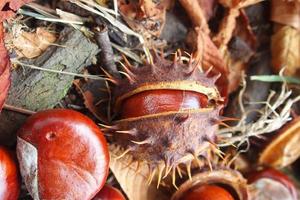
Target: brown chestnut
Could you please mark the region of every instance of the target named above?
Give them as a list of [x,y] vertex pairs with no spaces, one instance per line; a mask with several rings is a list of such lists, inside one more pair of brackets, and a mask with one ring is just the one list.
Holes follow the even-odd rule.
[[234,200],[233,196],[225,189],[219,186],[215,185],[203,185],[201,186],[196,188],[187,193],[182,199],[183,200]]
[[29,192],[34,199],[59,199],[88,200],[93,198],[102,188],[107,178],[109,167],[109,155],[106,141],[102,133],[98,127],[92,120],[80,113],[72,110],[62,109],[54,109],[40,112],[30,117],[19,131],[17,141],[17,154],[20,165],[21,174],[25,182],[25,184]]
[[297,200],[297,194],[296,189],[293,183],[289,178],[288,176],[277,170],[272,168],[268,168],[258,171],[252,172],[249,176],[248,180],[252,185],[255,188],[253,196],[254,196],[253,199],[258,200],[262,199],[281,200],[283,199],[288,200]]
[[10,152],[3,147],[0,147],[0,199],[3,200],[17,200],[19,196],[20,190],[20,185],[18,173],[18,169],[14,158]]
[[117,189],[111,186],[107,185],[105,185],[101,190],[92,200],[125,200],[125,198],[121,192]]

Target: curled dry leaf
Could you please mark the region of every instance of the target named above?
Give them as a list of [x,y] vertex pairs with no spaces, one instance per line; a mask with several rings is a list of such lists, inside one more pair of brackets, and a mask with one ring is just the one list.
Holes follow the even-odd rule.
[[281,168],[285,167],[289,165],[295,161],[300,157],[300,148],[299,144],[300,140],[300,117],[297,117],[292,121],[286,124],[282,129],[278,130],[276,137],[271,139],[266,147],[262,152],[259,158],[259,163],[263,165],[269,165],[277,168]]
[[231,8],[235,8],[239,9],[244,8],[248,6],[253,5],[258,3],[263,0],[219,0],[218,2],[224,6],[224,7]]
[[236,26],[236,18],[240,15],[240,11],[239,10],[234,8],[235,9],[230,9],[226,11],[226,16],[222,19],[220,24],[219,31],[214,37],[213,40],[214,42],[219,48],[224,49],[230,40],[232,36],[234,30]]
[[56,41],[56,35],[53,33],[49,32],[46,28],[40,27],[38,27],[35,32],[28,32],[21,30],[18,32],[12,33],[11,40],[12,41],[8,41],[11,39],[7,39],[6,43],[8,43],[8,47],[16,51],[17,55],[20,57],[25,57],[30,59],[33,58],[37,57],[43,53],[49,46],[50,45]]
[[1,0],[0,5],[0,22],[4,21],[4,20],[9,18],[13,16],[14,16],[15,12],[19,8],[23,5],[32,1],[33,0]]
[[285,69],[284,74],[288,76],[296,76],[300,77],[300,50],[299,52],[300,46],[300,31],[289,26],[280,26],[273,36],[272,37],[272,42],[271,46],[272,54],[272,62],[274,71],[278,72],[281,68],[285,67]]
[[205,0],[180,0],[180,2],[183,7],[186,11],[190,18],[192,22],[195,27],[199,27],[204,30],[204,32],[208,34],[210,31],[207,22],[212,15],[216,2],[213,0],[203,1]]
[[187,37],[187,42],[189,45],[193,50],[193,57],[200,63],[202,68],[206,71],[212,68],[210,74],[212,76],[217,75],[221,75],[221,77],[217,80],[216,84],[222,96],[226,97],[228,94],[228,68],[224,62],[222,57],[219,51],[210,38],[203,30],[197,27],[192,31],[190,32],[189,33]]
[[111,157],[110,168],[117,180],[123,190],[126,194],[129,200],[142,200],[140,199],[147,200],[166,200],[170,198],[164,193],[156,188],[156,184],[154,180],[150,185],[149,182],[149,167],[144,163],[140,163],[140,165],[132,161],[131,155],[126,155],[121,158],[117,159],[123,152],[120,148],[114,145],[110,145],[110,153]]
[[10,62],[8,54],[4,44],[4,34],[3,25],[0,21],[0,113],[3,106],[5,100],[7,96],[10,84]]
[[247,64],[249,60],[254,53],[253,50],[255,50],[256,44],[256,38],[250,26],[250,23],[247,16],[243,10],[233,9],[229,9],[227,15],[221,23],[219,32],[213,39],[214,43],[218,46],[223,58],[227,65],[229,70],[229,90],[228,88],[229,94],[234,91],[239,87],[242,77],[243,71],[245,71],[248,65]]
[[63,199],[86,200],[90,199],[96,195],[103,186],[106,180],[109,168],[109,157],[107,143],[102,133],[98,127],[92,120],[81,114],[72,110],[62,109],[54,109],[40,112],[30,117],[19,131],[17,141],[17,154],[20,166],[20,171],[28,191],[34,199]]
[[276,0],[272,0],[272,4],[271,13],[272,11],[271,20],[273,21],[284,25],[288,25],[297,29],[300,31],[300,1],[294,1]]
[[128,1],[125,0],[118,1],[120,11],[124,19],[131,28],[137,32],[142,34],[146,39],[151,39],[153,36],[156,37],[160,36],[162,30],[165,23],[166,8],[169,6],[159,1],[157,3],[152,0],[142,0],[136,1],[132,0]]

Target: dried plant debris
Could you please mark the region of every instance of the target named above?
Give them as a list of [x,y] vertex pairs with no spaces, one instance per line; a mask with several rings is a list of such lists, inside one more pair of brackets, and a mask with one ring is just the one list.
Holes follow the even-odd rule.
[[18,31],[14,32],[9,35],[6,35],[6,47],[11,50],[14,50],[18,56],[18,58],[23,58],[21,57],[30,58],[34,58],[39,56],[51,45],[55,45],[54,43],[56,40],[56,34],[49,31],[45,28],[43,27],[39,27],[33,32],[27,32],[21,29]]
[[[12,1],[3,0],[0,5],[0,110],[6,99],[5,110],[0,115],[0,143],[9,146],[15,146],[17,129],[30,114],[54,107],[75,109],[91,117],[100,127],[109,144],[111,157],[110,166],[111,171],[106,183],[120,189],[129,200],[160,200],[182,198],[188,192],[193,193],[196,188],[215,184],[236,199],[247,200],[258,194],[242,175],[265,165],[281,168],[289,166],[300,157],[298,124],[299,118],[294,115],[299,108],[299,65],[300,61],[299,0],[277,0],[271,1],[251,0],[96,0]],[[102,186],[96,184],[88,198],[92,199]],[[19,148],[19,155],[36,156]],[[84,200],[85,192],[83,187],[78,187],[78,192]],[[270,183],[269,187],[268,195],[278,187]],[[21,159],[23,175],[27,164]],[[90,144],[84,142],[83,146],[94,147],[89,137]],[[27,198],[28,192],[22,191],[22,199]],[[31,174],[26,174],[27,179],[35,179]],[[45,195],[31,190],[32,195]],[[270,75],[272,68],[279,75]],[[74,170],[82,165],[73,163]],[[287,83],[293,83],[296,87],[287,87]],[[43,167],[38,173],[46,174]],[[56,168],[57,175],[64,172]],[[58,156],[49,150],[49,155]],[[55,191],[53,186],[46,191]],[[46,182],[54,184],[56,180]]]
[[274,0],[272,0],[272,7],[271,9],[272,13],[271,20],[275,22],[283,25],[287,25],[299,30],[300,30],[300,14],[299,16],[300,8],[300,2],[296,0],[294,1]]
[[137,32],[142,34],[144,38],[149,39],[153,37],[159,37],[163,28],[165,21],[166,9],[168,5],[161,1],[156,2],[152,0],[142,0],[136,1],[130,0],[128,3],[124,0],[120,0],[122,1],[118,1],[120,11],[124,19],[131,28]]
[[[162,191],[158,190],[156,186],[157,178],[156,176],[150,173],[149,168],[147,164],[143,163],[134,162],[130,155],[126,155],[122,158],[118,158],[124,151],[117,146],[111,145],[110,150],[111,157],[110,168],[120,185],[122,189],[130,200],[140,200],[144,199],[151,200],[165,200],[170,199],[168,195]],[[151,178],[153,178],[152,183],[148,183]]]
[[15,15],[16,10],[25,4],[32,1],[33,0],[4,0],[0,2],[0,22],[11,17]]
[[[251,110],[245,111],[244,106],[243,98],[243,94],[245,90],[245,80],[244,82],[244,86],[240,93],[239,104],[242,114],[240,121],[235,126],[222,129],[219,130],[220,146],[237,145],[238,147],[245,143],[248,143],[246,150],[250,148],[249,143],[249,137],[261,137],[262,134],[271,133],[276,130],[280,128],[286,123],[291,120],[290,112],[293,104],[300,100],[299,96],[295,98],[291,98],[292,91],[290,91],[287,89],[285,84],[283,85],[280,93],[277,95],[275,91],[271,91],[269,95],[267,100],[263,102],[250,102],[250,104],[260,104],[264,105],[262,109],[258,110]],[[259,114],[259,118],[254,122],[248,123],[246,119],[251,112],[256,112]]]
[[[54,107],[66,94],[71,85],[73,80],[77,73],[80,73],[83,68],[91,63],[92,59],[99,51],[96,44],[90,42],[80,31],[66,27],[64,31],[61,32],[60,37],[57,42],[61,46],[51,46],[40,56],[35,59],[31,59],[19,60],[13,59],[14,63],[21,66],[19,68],[13,71],[12,78],[12,85],[8,99],[9,104],[35,111]],[[69,72],[67,74],[63,72]]]

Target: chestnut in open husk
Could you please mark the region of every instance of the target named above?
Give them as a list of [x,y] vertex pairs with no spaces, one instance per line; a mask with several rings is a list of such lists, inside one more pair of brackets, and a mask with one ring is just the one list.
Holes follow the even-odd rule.
[[203,195],[201,199],[205,200],[210,198],[215,199],[213,191],[215,191],[219,197],[224,197],[224,200],[249,200],[250,198],[248,189],[247,182],[239,172],[231,169],[213,169],[212,171],[208,170],[209,171],[204,171],[196,174],[190,179],[183,183],[176,192],[172,195],[172,200],[188,200],[193,199],[193,194],[198,195]]
[[54,109],[40,112],[31,116],[19,131],[17,141],[17,156],[19,161],[21,174],[28,190],[31,196],[35,199],[61,199],[88,200],[92,198],[101,190],[107,178],[109,167],[109,156],[107,143],[102,133],[98,127],[92,120],[80,113],[72,110],[62,109]]
[[189,166],[193,159],[199,159],[203,166],[211,161],[209,156],[217,152],[216,142],[217,138],[216,133],[220,120],[220,111],[224,105],[224,98],[215,83],[218,80],[219,76],[212,77],[209,71],[203,72],[199,63],[192,57],[187,61],[183,61],[180,53],[176,52],[174,62],[156,54],[153,55],[153,61],[140,67],[131,66],[128,62],[122,66],[124,69],[125,79],[115,79],[117,85],[113,91],[113,103],[114,113],[117,117],[109,128],[108,132],[112,135],[113,142],[122,148],[124,153],[119,156],[130,154],[136,162],[146,162],[150,169],[150,175],[157,173],[160,181],[162,174],[176,173],[176,168],[181,164]]

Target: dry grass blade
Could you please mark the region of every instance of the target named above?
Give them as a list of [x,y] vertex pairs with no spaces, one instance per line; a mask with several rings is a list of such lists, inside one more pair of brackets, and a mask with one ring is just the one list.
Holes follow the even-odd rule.
[[19,60],[15,59],[11,59],[12,64],[20,65],[20,66],[24,67],[28,67],[32,69],[39,70],[51,73],[64,74],[64,75],[75,76],[85,78],[96,80],[106,80],[108,79],[95,75],[88,75],[80,74],[69,72],[56,70],[44,68],[33,65],[28,64],[20,62]]
[[[219,146],[229,146],[238,143],[237,147],[238,147],[245,143],[249,143],[249,138],[254,136],[255,137],[259,137],[263,134],[272,132],[280,128],[287,122],[291,120],[290,113],[291,108],[294,103],[300,100],[300,96],[295,98],[291,98],[292,92],[286,89],[286,83],[282,85],[281,91],[277,96],[275,91],[271,91],[268,98],[266,102],[252,102],[252,104],[261,104],[265,106],[260,110],[253,110],[245,111],[244,107],[243,96],[246,87],[246,83],[244,79],[243,87],[240,93],[239,104],[241,110],[243,114],[239,123],[235,126],[229,128],[219,129],[218,135],[220,139]],[[252,112],[257,112],[260,116],[256,122],[246,123],[247,116]],[[246,151],[249,147],[249,144],[246,149]]]
[[32,12],[21,9],[20,10],[19,8],[18,13],[21,14],[33,17],[37,19],[46,21],[53,22],[64,23],[74,25],[82,25],[83,23],[83,22],[68,20],[66,20],[58,18],[47,17],[41,14],[39,14]]

